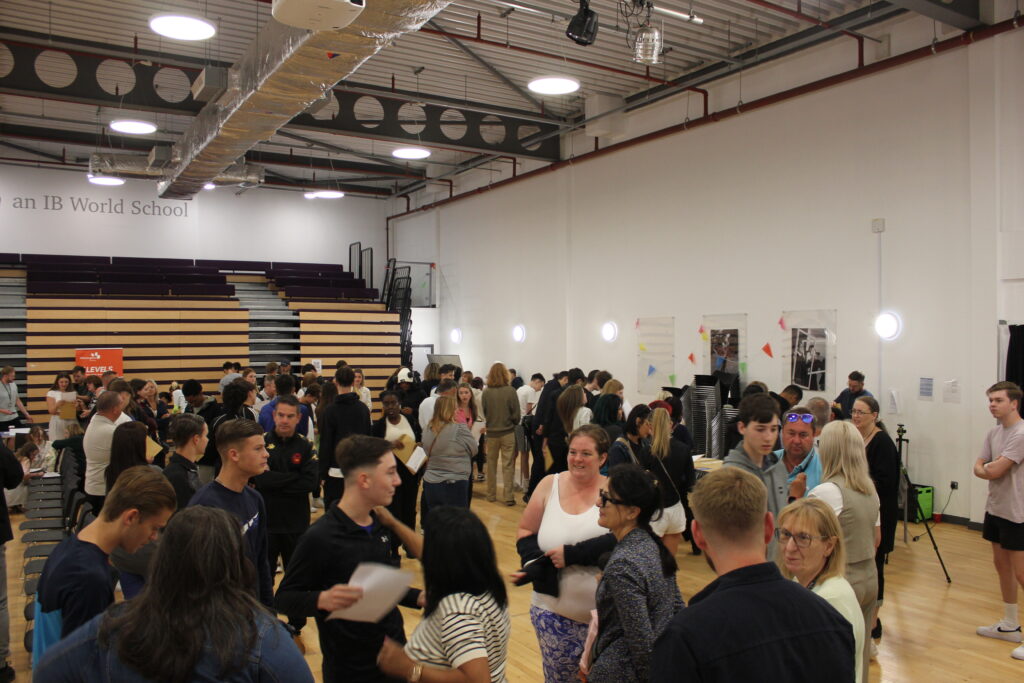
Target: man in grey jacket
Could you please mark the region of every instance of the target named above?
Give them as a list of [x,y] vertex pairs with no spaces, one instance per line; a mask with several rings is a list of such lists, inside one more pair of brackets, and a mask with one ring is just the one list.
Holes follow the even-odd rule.
[[[780,425],[777,402],[765,393],[750,394],[740,402],[737,420],[739,433],[743,438],[723,461],[723,467],[738,467],[758,477],[768,490],[768,509],[774,519],[788,502],[788,491],[787,472],[784,466],[773,452],[777,444]],[[774,536],[767,547],[767,556],[770,561],[774,559],[776,544]]]

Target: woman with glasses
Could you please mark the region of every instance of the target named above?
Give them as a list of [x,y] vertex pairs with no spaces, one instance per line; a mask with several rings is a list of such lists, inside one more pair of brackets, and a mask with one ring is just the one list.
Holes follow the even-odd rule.
[[846,553],[843,535],[839,520],[833,510],[819,498],[802,498],[790,504],[780,512],[775,533],[779,548],[777,561],[784,576],[795,580],[824,599],[851,623],[855,640],[856,681],[862,680],[863,650],[866,633],[862,613],[854,590],[845,577]]
[[565,547],[604,535],[606,531],[598,524],[599,512],[597,507],[600,491],[606,487],[607,479],[599,472],[607,457],[609,444],[607,434],[597,425],[585,425],[569,434],[568,471],[548,475],[538,484],[522,516],[517,534],[517,548],[524,567],[510,577],[519,585],[532,581],[534,589],[530,611],[531,622],[538,638],[546,683],[574,683],[578,680],[579,664],[596,598],[598,566],[574,564],[566,560]]
[[648,680],[648,664],[654,642],[683,603],[675,578],[678,567],[675,559],[651,527],[651,521],[662,514],[662,497],[652,475],[637,465],[625,464],[612,467],[606,489],[599,492],[599,524],[613,534],[617,542],[608,560],[597,589],[598,632],[590,662],[583,662],[589,683],[630,683]]
[[[820,499],[829,505],[838,516],[843,533],[846,555],[846,576],[856,595],[867,629],[874,623],[877,594],[877,575],[874,558],[880,538],[879,499],[869,474],[863,441],[857,429],[849,422],[831,422],[821,433],[819,451],[822,463],[822,483],[809,493],[809,497]],[[862,681],[867,683],[871,648],[865,646],[862,658]]]
[[[879,419],[879,405],[872,396],[862,396],[855,400],[851,413],[851,421],[864,439],[869,472],[879,497],[881,509],[881,539],[876,554],[875,561],[878,578],[878,608],[880,609],[884,592],[884,574],[885,556],[893,550],[899,514],[900,457],[896,446]],[[872,625],[872,638],[882,638],[882,627],[877,617]]]

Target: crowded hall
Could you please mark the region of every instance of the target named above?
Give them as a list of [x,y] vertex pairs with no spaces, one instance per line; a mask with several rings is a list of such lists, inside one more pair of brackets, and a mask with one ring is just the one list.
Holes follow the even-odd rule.
[[1018,0],[144,0],[5,0],[0,5],[0,573],[0,683],[258,682],[315,683],[860,683],[1024,680],[1024,390],[1024,141],[1018,126],[1024,106],[1024,25]]

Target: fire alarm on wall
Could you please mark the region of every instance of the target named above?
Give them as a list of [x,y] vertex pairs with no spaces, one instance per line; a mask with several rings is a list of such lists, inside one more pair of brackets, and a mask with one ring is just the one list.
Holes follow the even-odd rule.
[[364,9],[366,0],[273,0],[272,13],[275,20],[287,25],[317,31],[342,29],[352,23]]

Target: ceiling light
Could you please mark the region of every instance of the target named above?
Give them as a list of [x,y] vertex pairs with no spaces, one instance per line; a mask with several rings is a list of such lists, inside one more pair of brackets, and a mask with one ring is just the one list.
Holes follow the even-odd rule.
[[216,185],[212,182],[208,182],[204,184],[203,189],[208,191],[216,189]]
[[902,322],[900,318],[896,313],[889,311],[884,311],[877,316],[874,325],[875,331],[881,339],[888,341],[895,339],[899,336],[902,330]]
[[580,87],[580,82],[574,78],[562,76],[545,76],[536,78],[529,82],[528,87],[531,91],[545,95],[562,95],[576,92]]
[[424,159],[430,156],[431,152],[425,148],[415,147],[403,147],[392,150],[392,156],[402,159],[415,160]]
[[125,179],[113,176],[88,174],[88,181],[93,184],[103,186],[120,186],[124,184]]
[[216,28],[212,22],[200,16],[178,13],[167,13],[150,16],[149,27],[156,33],[171,39],[190,41],[205,40],[213,37],[216,33]]
[[596,39],[599,25],[598,16],[594,11],[590,10],[588,0],[580,0],[579,4],[580,6],[578,13],[571,19],[566,30],[566,36],[575,42],[580,45],[587,46],[593,44]]
[[449,336],[451,341],[455,344],[459,344],[462,342],[463,336],[461,328],[453,328],[451,331]]
[[116,119],[110,122],[109,127],[113,130],[124,134],[141,135],[151,134],[157,130],[157,126],[149,121],[130,119]]
[[654,12],[667,16],[673,17],[684,21],[699,25],[704,24],[704,19],[693,14],[655,6],[652,8]]
[[524,342],[526,337],[526,328],[521,324],[516,324],[512,329],[512,336],[514,341],[518,343]]
[[662,40],[660,32],[657,28],[649,26],[643,26],[637,32],[634,44],[634,50],[633,61],[647,65],[655,65],[659,63],[662,46]]
[[338,199],[345,196],[344,192],[336,190],[316,190],[314,191],[309,191],[304,193],[304,197],[307,199]]
[[604,341],[610,343],[616,340],[618,335],[618,328],[616,323],[609,321],[603,324],[601,328],[601,336]]

